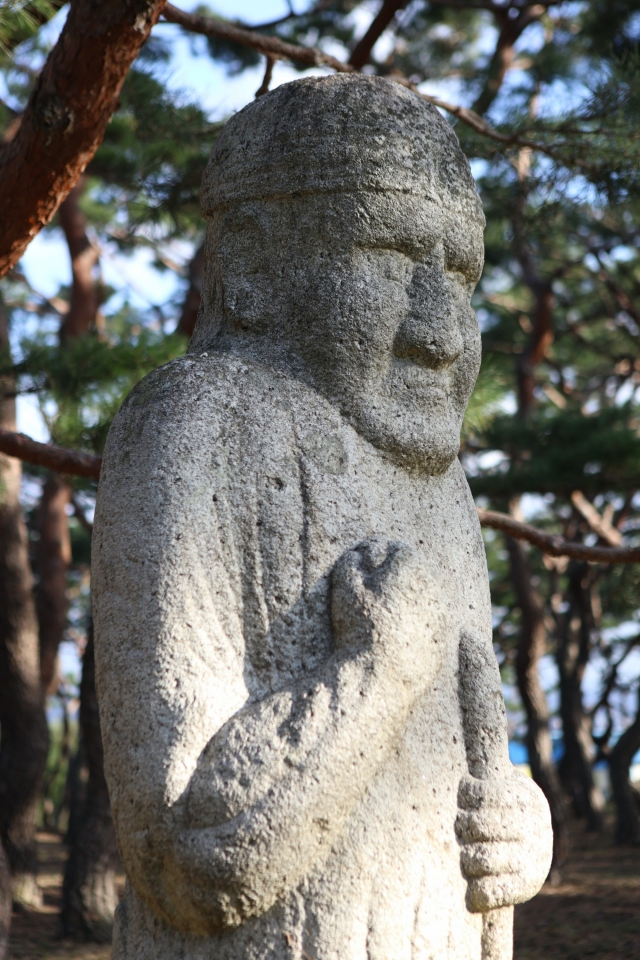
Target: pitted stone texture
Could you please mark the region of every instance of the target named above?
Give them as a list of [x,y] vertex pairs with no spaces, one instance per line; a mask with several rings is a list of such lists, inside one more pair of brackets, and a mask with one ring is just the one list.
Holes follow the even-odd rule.
[[432,105],[389,79],[337,75],[324,78],[306,78],[296,83],[285,84],[239,113],[219,135],[203,180],[202,205],[205,216],[217,209],[250,200],[307,193],[349,191],[395,192],[420,195],[441,203],[444,197],[466,207],[470,220],[483,217],[471,172],[452,129]]
[[[479,339],[469,300],[481,261],[481,221],[472,182],[460,174],[457,190],[407,195],[391,189],[296,194],[294,163],[291,181],[274,191],[214,208],[210,225],[205,298],[190,355],[151,374],[131,393],[114,422],[105,451],[95,522],[93,588],[98,683],[106,769],[118,837],[129,880],[116,922],[115,960],[405,960],[489,960],[499,953],[481,913],[529,898],[544,880],[550,860],[550,817],[537,787],[515,776],[507,758],[504,710],[491,643],[490,601],[484,552],[474,505],[456,455],[460,422],[478,367]],[[370,129],[379,114],[386,162],[393,164],[395,142],[402,156],[431,157],[435,182],[468,167],[444,121],[413,95],[389,82],[362,78],[330,78],[292,83],[246,108],[226,127],[220,190],[233,181],[224,163],[269,169],[274,156],[264,140],[243,147],[253,118],[262,138],[273,103],[289,113],[288,137],[318,129],[336,144],[336,177],[349,172],[350,154],[340,147],[350,125]],[[330,175],[330,150],[310,162],[304,183]],[[441,163],[441,140],[456,163]],[[287,139],[278,133],[276,160]]]

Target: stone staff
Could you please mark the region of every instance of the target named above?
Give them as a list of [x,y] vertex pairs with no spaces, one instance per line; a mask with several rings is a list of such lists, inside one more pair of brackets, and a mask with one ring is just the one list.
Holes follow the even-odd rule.
[[[505,710],[499,673],[496,662],[489,654],[485,645],[471,633],[462,632],[459,653],[459,694],[468,767],[472,778],[483,781],[499,776],[508,776],[511,765],[509,760]],[[511,960],[513,952],[513,905],[483,912],[482,960]],[[461,783],[459,803],[462,808],[473,804],[473,786],[466,780]],[[475,890],[471,886],[470,893],[472,897]]]

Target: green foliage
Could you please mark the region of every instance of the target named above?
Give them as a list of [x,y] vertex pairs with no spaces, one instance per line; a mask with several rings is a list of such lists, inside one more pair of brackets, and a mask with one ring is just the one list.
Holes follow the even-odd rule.
[[627,406],[608,408],[586,418],[579,409],[543,410],[523,422],[513,417],[502,416],[494,418],[483,434],[487,448],[502,451],[508,459],[508,469],[501,463],[500,468],[470,480],[474,493],[507,499],[517,493],[551,493],[569,496],[576,488],[593,495],[614,489],[624,493],[636,490],[640,473],[640,436],[629,424],[631,410]]
[[201,178],[220,124],[210,122],[202,109],[167,90],[163,83],[147,69],[135,68],[130,71],[122,91],[119,109],[108,126],[102,143],[89,167],[90,189],[85,209],[93,222],[108,230],[112,237],[125,249],[153,227],[164,240],[173,236],[194,235],[202,226],[199,205],[199,194]]
[[[22,360],[6,369],[17,378],[20,390],[38,393],[52,438],[61,445],[101,453],[110,424],[122,401],[138,381],[149,372],[184,352],[185,338],[143,328],[139,324],[123,319],[119,325],[117,338],[108,339],[92,334],[70,341],[63,346],[52,345],[43,337],[22,341]],[[52,414],[46,414],[51,407],[56,411]]]
[[498,365],[492,357],[484,358],[475,388],[466,410],[462,430],[463,442],[483,434],[489,427],[500,409],[500,404],[503,399],[505,390],[505,379],[502,375]]
[[35,34],[39,27],[53,17],[61,5],[50,0],[0,0],[0,63],[10,57],[13,48]]

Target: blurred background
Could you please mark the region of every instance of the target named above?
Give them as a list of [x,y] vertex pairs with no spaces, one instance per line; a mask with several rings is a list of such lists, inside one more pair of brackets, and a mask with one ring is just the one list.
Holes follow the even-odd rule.
[[[469,157],[487,217],[485,269],[474,299],[483,338],[483,366],[465,421],[460,453],[477,504],[580,547],[629,548],[640,544],[640,12],[634,0],[530,3],[526,0],[319,0],[221,0],[212,7],[185,2],[180,9],[205,19],[157,24],[126,78],[117,110],[93,159],[56,214],[0,285],[2,425],[37,440],[99,455],[118,405],[141,376],[186,351],[199,305],[203,266],[199,184],[212,145],[224,121],[257,94],[303,75],[331,72],[293,59],[269,59],[247,40],[231,43],[205,27],[226,22],[333,56],[366,72],[404,79],[439,104]],[[484,527],[493,604],[495,650],[503,676],[512,759],[543,787],[552,809],[556,847],[549,888],[577,883],[575,865],[600,857],[606,875],[625,877],[630,898],[637,897],[640,878],[626,852],[640,843],[640,570],[637,564],[552,557],[524,541]],[[29,568],[23,575],[33,586],[46,731],[23,700],[22,738],[42,759],[36,798],[19,815],[34,823],[60,877],[47,893],[28,826],[9,853],[14,870],[16,956],[37,955],[19,916],[53,916],[68,940],[109,942],[120,871],[103,779],[91,647],[90,542],[96,483],[23,463],[20,484],[20,521],[28,530]],[[65,21],[68,7],[59,1],[0,2],[0,130],[8,144]],[[640,919],[610,949],[605,942],[612,915],[607,913],[592,956],[638,956]],[[14,708],[13,693],[0,681],[0,782]],[[521,933],[518,957],[542,956],[527,938],[540,909]],[[19,461],[0,458],[1,480]],[[579,956],[580,918],[571,927]]]

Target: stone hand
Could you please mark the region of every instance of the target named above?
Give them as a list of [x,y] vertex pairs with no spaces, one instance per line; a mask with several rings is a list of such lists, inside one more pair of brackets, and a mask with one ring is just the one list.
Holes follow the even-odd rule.
[[342,555],[334,567],[332,578],[331,613],[336,649],[370,647],[376,666],[411,688],[423,689],[440,667],[444,650],[445,605],[440,584],[417,553],[406,545],[383,538],[376,538],[365,541]]
[[458,793],[459,812],[455,827],[461,847],[461,868],[468,881],[468,906],[475,913],[526,901],[536,894],[544,882],[550,868],[552,851],[552,832],[548,805],[540,789],[525,775],[516,772],[505,780],[494,777],[484,780],[468,776],[461,781]]

